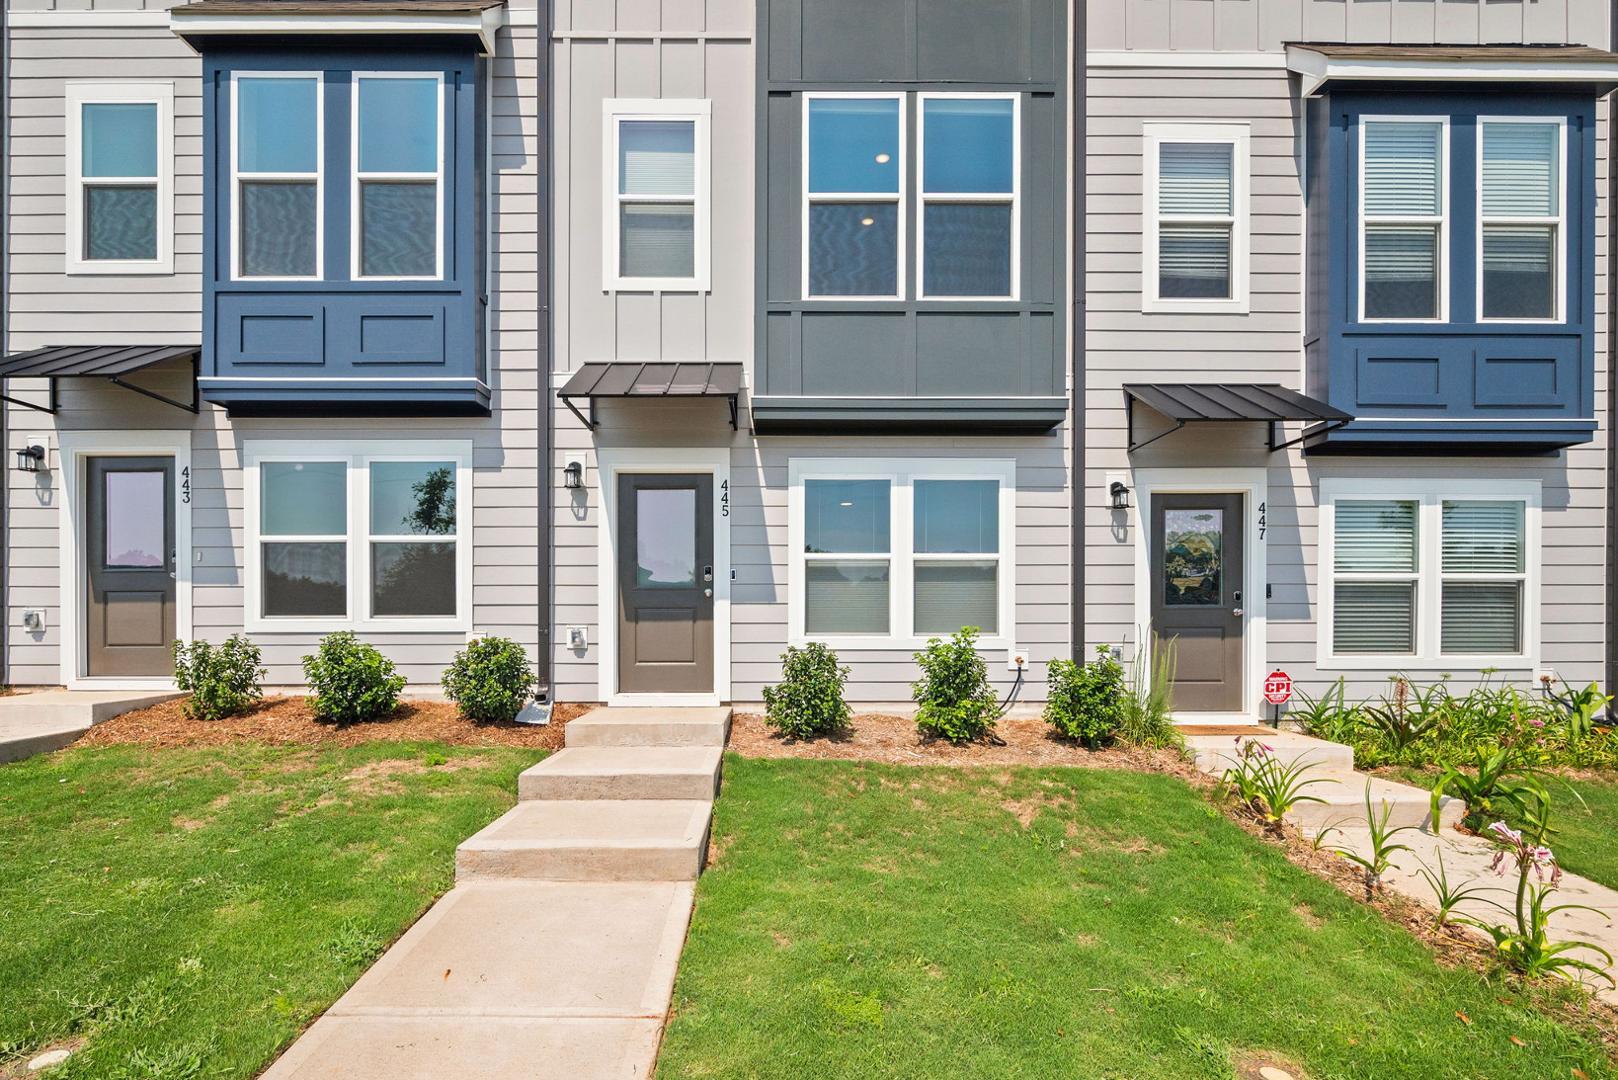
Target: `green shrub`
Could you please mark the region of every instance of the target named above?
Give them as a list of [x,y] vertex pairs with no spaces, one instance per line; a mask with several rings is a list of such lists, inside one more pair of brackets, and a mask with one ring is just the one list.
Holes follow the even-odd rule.
[[791,738],[802,739],[842,733],[849,728],[851,711],[842,694],[850,672],[847,667],[839,667],[837,654],[823,643],[811,643],[801,648],[790,646],[782,656],[782,679],[778,686],[763,688],[767,724]]
[[442,678],[442,685],[449,700],[456,703],[461,713],[469,719],[482,722],[510,722],[529,701],[536,684],[536,679],[524,649],[516,642],[500,637],[485,637],[473,641],[457,653]]
[[216,645],[200,639],[189,643],[175,641],[172,646],[176,688],[191,693],[182,706],[186,715],[194,719],[217,720],[242,713],[262,699],[261,677],[267,672],[261,664],[261,650],[244,637],[232,634],[224,643]]
[[348,724],[379,719],[394,711],[406,682],[405,676],[395,674],[394,664],[373,646],[358,639],[354,633],[345,631],[331,634],[322,639],[315,654],[303,658],[303,671],[312,694],[310,704],[316,718],[340,724]]
[[1097,659],[1089,664],[1063,659],[1051,661],[1048,666],[1048,697],[1044,712],[1045,721],[1064,737],[1078,741],[1090,749],[1096,749],[1114,739],[1123,720],[1123,669],[1105,646],[1099,646]]
[[977,627],[967,627],[956,633],[950,640],[930,639],[925,649],[913,655],[923,674],[912,686],[913,697],[917,704],[917,729],[923,735],[943,738],[956,745],[982,738],[994,729],[999,710],[987,673],[987,665],[976,649]]
[[[1172,687],[1177,667],[1177,638],[1163,640],[1153,631],[1148,646],[1137,648],[1124,698],[1119,733],[1121,740],[1133,745],[1160,748],[1184,748],[1184,739],[1173,726],[1172,705]],[[1149,666],[1145,661],[1148,654],[1153,659]]]

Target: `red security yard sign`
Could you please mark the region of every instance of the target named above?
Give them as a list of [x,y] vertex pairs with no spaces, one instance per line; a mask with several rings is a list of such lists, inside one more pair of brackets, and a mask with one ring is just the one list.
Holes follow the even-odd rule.
[[1289,674],[1277,668],[1266,677],[1263,692],[1266,701],[1273,705],[1279,706],[1289,701],[1293,693],[1293,682]]

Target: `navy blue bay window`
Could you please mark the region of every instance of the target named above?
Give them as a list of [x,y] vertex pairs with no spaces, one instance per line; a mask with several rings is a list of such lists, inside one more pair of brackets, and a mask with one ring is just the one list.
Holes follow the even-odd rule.
[[205,56],[205,317],[201,395],[240,414],[486,414],[489,408],[485,353],[486,313],[483,68],[474,44],[405,42],[387,47],[310,43],[278,48],[209,42]]
[[1587,441],[1593,435],[1595,130],[1593,95],[1575,93],[1502,93],[1468,89],[1451,92],[1334,91],[1310,102],[1308,153],[1309,275],[1306,328],[1309,392],[1357,416],[1356,422],[1313,443],[1314,451],[1444,453],[1546,453]]

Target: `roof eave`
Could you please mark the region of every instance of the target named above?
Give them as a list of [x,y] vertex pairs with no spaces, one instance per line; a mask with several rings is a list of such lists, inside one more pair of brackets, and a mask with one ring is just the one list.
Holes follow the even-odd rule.
[[1300,75],[1302,97],[1315,96],[1326,83],[1353,82],[1409,82],[1432,83],[1477,82],[1545,85],[1550,84],[1585,85],[1594,87],[1599,97],[1618,87],[1618,64],[1595,61],[1571,61],[1551,62],[1510,59],[1453,60],[1436,58],[1429,60],[1353,58],[1334,58],[1304,46],[1287,45],[1287,70]]
[[458,36],[477,34],[483,54],[493,56],[496,51],[496,36],[505,19],[504,5],[474,11],[409,13],[401,11],[381,12],[375,14],[351,13],[324,15],[308,13],[186,13],[183,7],[171,9],[169,23],[171,31],[196,50],[190,38],[218,36],[344,36],[397,35]]

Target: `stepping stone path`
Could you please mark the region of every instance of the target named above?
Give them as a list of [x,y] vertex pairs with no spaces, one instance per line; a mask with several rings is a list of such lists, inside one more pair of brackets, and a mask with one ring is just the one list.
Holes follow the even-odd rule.
[[408,1080],[456,1076],[588,1079],[647,1078],[653,1068],[693,903],[694,883],[703,866],[730,718],[730,709],[607,709],[576,718],[566,728],[567,747],[520,775],[518,806],[459,846],[456,885],[264,1074],[263,1080]]

